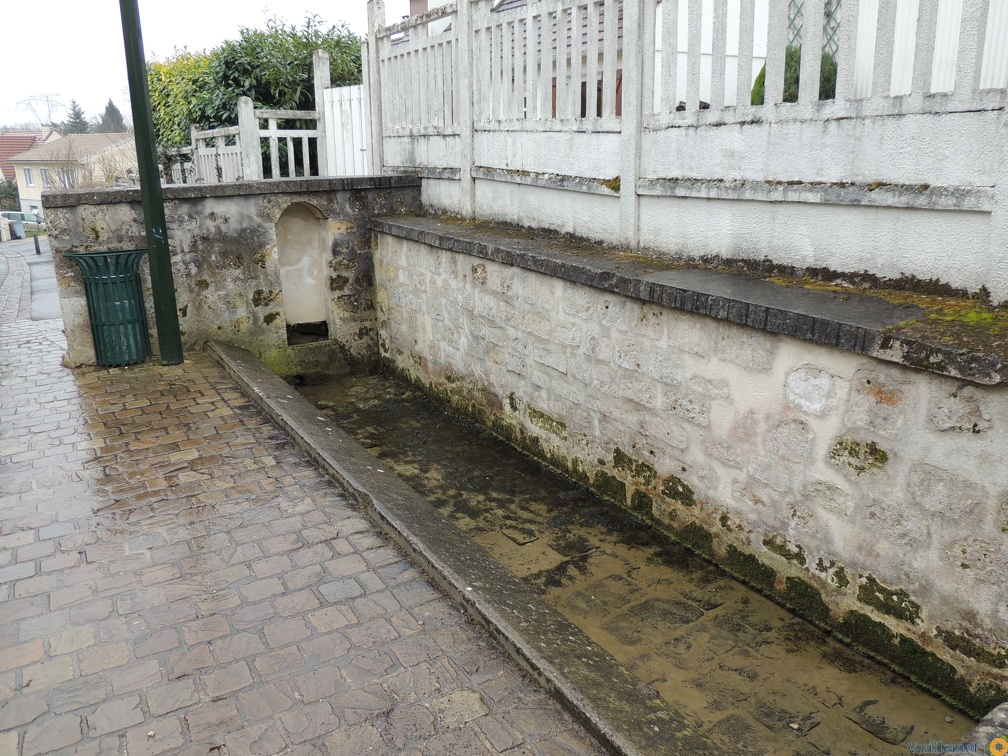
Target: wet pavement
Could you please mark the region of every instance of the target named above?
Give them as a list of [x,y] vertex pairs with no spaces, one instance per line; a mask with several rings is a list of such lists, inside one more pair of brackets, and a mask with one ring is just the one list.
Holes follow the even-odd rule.
[[433,508],[457,525],[513,574],[536,588],[543,598],[627,668],[647,690],[660,697],[726,752],[829,754],[904,753],[919,743],[957,743],[975,723],[875,662],[856,653],[579,486],[543,468],[480,429],[451,418],[437,405],[390,378],[357,376],[322,386],[303,387],[300,392],[323,408],[324,414],[360,441],[384,465],[428,499]]
[[59,320],[31,320],[30,271],[25,255],[0,246],[7,268],[0,289],[0,754],[79,753],[258,753],[601,754],[594,741],[478,629],[465,618],[236,387],[207,355],[190,353],[182,366],[70,371],[60,365],[65,346]]
[[[0,244],[0,322],[12,322],[15,318],[36,320],[57,319],[61,317],[57,288],[48,237],[39,237],[39,249],[36,253],[34,239],[9,241]],[[8,312],[6,308],[14,306],[17,312]]]

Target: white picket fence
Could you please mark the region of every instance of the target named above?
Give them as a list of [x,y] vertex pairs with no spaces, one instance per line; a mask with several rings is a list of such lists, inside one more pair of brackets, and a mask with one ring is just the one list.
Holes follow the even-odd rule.
[[[995,240],[1008,235],[1008,136],[1002,127],[1008,83],[1008,0],[775,0],[456,0],[422,15],[385,27],[383,0],[369,0],[370,30],[365,73],[371,97],[376,171],[417,173],[425,179],[424,201],[436,209],[564,230],[625,245],[702,255],[768,256],[783,262],[943,277],[973,287],[994,280],[1008,298],[1005,251]],[[785,102],[786,49],[800,39],[800,87],[795,102]],[[819,87],[824,48],[836,55],[835,95],[820,101]],[[949,259],[957,234],[978,238],[966,266]],[[932,218],[896,214],[884,223],[872,208],[958,212]],[[901,227],[886,261],[873,238]],[[763,103],[751,104],[753,86],[765,66]]]
[[[359,176],[374,173],[373,160],[368,146],[371,130],[367,99],[362,86],[329,88],[329,56],[319,50],[314,59],[317,110],[308,111],[256,109],[248,96],[239,99],[236,126],[207,130],[192,129],[189,146],[163,150],[165,161],[161,179],[167,184],[214,183],[314,176]],[[292,127],[289,122],[314,122],[314,127]]]

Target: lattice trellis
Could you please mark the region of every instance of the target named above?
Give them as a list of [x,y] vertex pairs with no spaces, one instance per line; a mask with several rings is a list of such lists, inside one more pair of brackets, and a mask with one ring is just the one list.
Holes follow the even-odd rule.
[[842,0],[827,0],[824,11],[823,46],[824,51],[836,56],[839,50],[839,35],[840,25],[839,12]]
[[[838,16],[842,0],[827,0],[824,8],[823,31],[823,51],[836,56],[839,49],[839,35],[840,21]],[[804,0],[789,0],[788,15],[788,44],[794,46],[800,46],[802,41],[802,32]]]
[[804,0],[790,0],[788,10],[788,46],[800,46],[802,41],[803,8],[804,4]]

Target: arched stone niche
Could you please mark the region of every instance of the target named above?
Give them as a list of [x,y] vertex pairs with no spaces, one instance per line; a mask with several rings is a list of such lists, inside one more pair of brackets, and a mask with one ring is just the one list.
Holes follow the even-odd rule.
[[276,237],[288,343],[293,344],[329,339],[328,312],[326,290],[326,220],[318,208],[306,203],[295,203],[285,209],[276,222]]

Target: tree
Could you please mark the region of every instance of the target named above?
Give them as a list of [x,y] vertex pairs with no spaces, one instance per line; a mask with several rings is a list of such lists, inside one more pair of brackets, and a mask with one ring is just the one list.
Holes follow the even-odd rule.
[[16,210],[20,209],[19,196],[16,182],[12,180],[8,181],[0,177],[0,209],[9,210]]
[[83,110],[76,100],[71,100],[70,110],[67,118],[63,123],[60,130],[65,134],[81,134],[90,132],[90,124],[86,118]]
[[[788,45],[785,52],[785,77],[783,95],[783,102],[788,103],[797,102],[800,85],[801,46]],[[831,53],[824,51],[822,55],[818,99],[822,101],[835,99],[835,94],[837,71],[837,65],[835,57]],[[765,64],[756,77],[751,93],[751,105],[764,105],[766,68]]]
[[181,146],[189,143],[189,125],[200,122],[195,107],[196,94],[206,85],[206,72],[211,57],[205,53],[192,53],[185,50],[176,50],[174,54],[163,62],[152,61],[147,64],[148,82],[156,140],[161,146]]
[[121,112],[110,98],[101,117],[93,122],[92,131],[95,133],[119,133],[126,132],[128,128]]
[[239,39],[226,42],[209,53],[178,52],[164,63],[148,63],[148,80],[157,139],[160,144],[176,146],[188,143],[189,126],[194,123],[205,129],[235,125],[238,99],[244,95],[251,97],[257,108],[315,110],[313,83],[312,57],[315,50],[325,50],[330,55],[330,76],[334,85],[355,84],[361,81],[361,40],[343,24],[326,27],[318,16],[308,16],[300,28],[275,18],[267,22],[265,30],[241,28]]

